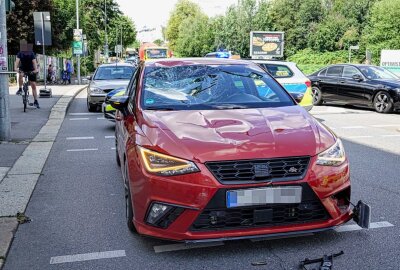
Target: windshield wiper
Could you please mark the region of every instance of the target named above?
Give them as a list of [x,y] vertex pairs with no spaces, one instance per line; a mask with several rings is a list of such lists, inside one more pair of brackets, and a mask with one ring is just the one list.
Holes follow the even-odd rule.
[[152,110],[167,111],[174,111],[175,109],[176,108],[168,107],[159,107],[153,106],[149,106],[144,109],[146,110]]
[[250,107],[244,105],[230,104],[220,104],[222,105],[217,105],[213,106],[214,108],[221,109],[246,109]]

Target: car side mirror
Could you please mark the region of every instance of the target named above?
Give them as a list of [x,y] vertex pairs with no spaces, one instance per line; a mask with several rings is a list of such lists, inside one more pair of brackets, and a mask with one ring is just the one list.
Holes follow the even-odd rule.
[[298,103],[300,103],[302,100],[304,96],[304,94],[300,93],[290,93],[294,100]]
[[128,96],[117,96],[113,95],[109,100],[110,105],[114,108],[120,111],[124,116],[128,115],[127,107],[129,98]]
[[353,80],[358,81],[358,82],[363,81],[363,79],[361,75],[357,74],[356,74],[352,76]]
[[87,80],[90,80],[88,81],[92,80],[92,76],[87,76]]

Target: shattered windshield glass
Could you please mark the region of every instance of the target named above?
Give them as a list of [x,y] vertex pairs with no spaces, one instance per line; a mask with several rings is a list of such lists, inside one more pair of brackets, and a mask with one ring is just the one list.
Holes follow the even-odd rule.
[[295,105],[285,91],[268,75],[259,70],[252,69],[243,65],[185,65],[187,66],[163,67],[148,67],[145,71],[142,100],[142,104],[145,109],[168,109],[173,110],[196,109],[226,109],[271,107]]

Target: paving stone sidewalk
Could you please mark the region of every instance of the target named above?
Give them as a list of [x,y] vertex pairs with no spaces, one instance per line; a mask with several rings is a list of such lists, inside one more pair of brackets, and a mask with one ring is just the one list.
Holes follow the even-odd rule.
[[40,98],[39,101],[41,108],[28,107],[27,112],[23,112],[22,100],[21,96],[16,96],[17,87],[10,87],[11,142],[0,142],[0,269],[1,269],[12,241],[14,233],[17,229],[19,222],[23,222],[25,218],[23,214],[38,180],[65,116],[69,104],[78,93],[86,87],[83,85],[69,85],[67,86],[51,86],[53,93],[53,98]]

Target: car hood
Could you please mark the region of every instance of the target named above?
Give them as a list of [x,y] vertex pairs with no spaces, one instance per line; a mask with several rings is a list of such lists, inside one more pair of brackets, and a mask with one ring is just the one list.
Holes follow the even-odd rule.
[[94,80],[90,82],[90,87],[94,87],[98,88],[102,90],[110,90],[121,87],[125,87],[129,84],[129,80]]
[[288,107],[253,109],[219,110],[187,111],[143,111],[143,117],[142,130],[151,143],[150,147],[154,150],[166,153],[175,156],[203,163],[207,161],[229,160],[263,158],[298,156],[314,156],[334,144],[336,138],[332,134],[302,108],[298,105]]

